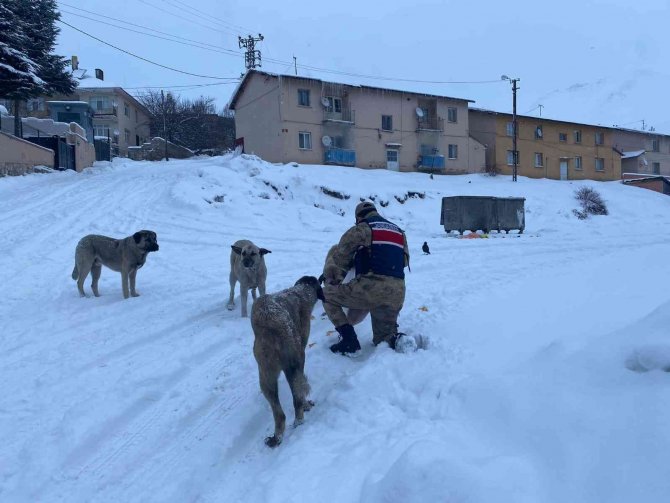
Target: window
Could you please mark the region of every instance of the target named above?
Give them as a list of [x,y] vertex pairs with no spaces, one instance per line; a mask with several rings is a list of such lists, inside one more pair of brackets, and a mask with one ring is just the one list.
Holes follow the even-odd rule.
[[381,128],[383,130],[387,131],[391,131],[393,130],[392,121],[392,116],[390,115],[382,115]]
[[575,130],[573,133],[574,143],[581,143],[582,139],[582,135],[581,130]]
[[602,132],[596,132],[595,135],[595,144],[598,145],[603,145],[604,143],[604,133]]
[[657,139],[652,139],[652,151],[657,152],[659,152],[659,140]]
[[326,98],[328,102],[328,106],[326,107],[326,111],[331,113],[333,112],[337,113],[341,113],[342,109],[342,102],[341,98],[333,97],[326,97]]
[[330,136],[331,140],[331,144],[330,147],[333,148],[344,148],[344,137],[342,136]]
[[514,136],[514,123],[512,122],[507,122],[506,127],[506,134],[511,137]]
[[128,129],[124,129],[124,137],[126,144],[130,144],[130,132]]
[[36,98],[34,99],[30,99],[27,103],[27,107],[28,111],[34,112],[39,111],[44,111],[45,107],[45,105],[44,107],[45,102],[43,98]]
[[[514,160],[515,161],[514,151],[512,150],[508,150],[507,153],[507,165],[513,166],[515,164]],[[518,150],[517,152],[517,158],[518,156]]]
[[305,150],[312,150],[311,134],[310,132],[299,132],[299,148]]
[[448,107],[448,122],[455,123],[457,122],[457,108],[455,107]]
[[542,125],[538,125],[535,129],[534,136],[535,134],[535,139],[542,139],[543,137],[543,132]]
[[113,104],[111,100],[107,97],[99,96],[101,97],[91,97],[89,100],[89,104],[94,111],[100,111],[109,110],[113,108]]
[[309,107],[310,105],[310,90],[306,89],[298,89],[298,105],[301,106]]
[[542,153],[538,153],[536,152],[534,158],[535,156],[535,167],[540,168],[544,166],[543,161],[543,155]]
[[582,170],[582,157],[580,156],[574,158],[574,169],[577,170]]
[[598,171],[604,171],[605,167],[605,165],[604,158],[596,158],[595,161],[595,170]]
[[567,142],[567,133],[559,133],[559,142]]
[[110,130],[109,126],[95,125],[94,128],[94,136],[104,137],[106,138],[110,136]]
[[128,117],[130,117],[130,108],[128,104],[124,102],[124,115]]
[[653,174],[660,174],[660,162],[653,162],[652,165],[652,170]]
[[458,157],[458,145],[454,144],[449,144],[448,147],[448,158],[451,159],[457,159]]

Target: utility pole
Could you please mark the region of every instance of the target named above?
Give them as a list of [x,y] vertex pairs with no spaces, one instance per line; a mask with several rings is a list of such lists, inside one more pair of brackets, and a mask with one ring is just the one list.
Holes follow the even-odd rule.
[[540,110],[539,112],[539,116],[541,117],[543,105],[539,104],[538,106]]
[[163,116],[163,131],[165,150],[165,160],[169,162],[168,153],[168,142],[166,130],[166,118],[165,99],[164,92],[165,91],[161,90],[161,105]]
[[245,66],[247,70],[262,66],[261,61],[261,52],[255,49],[255,43],[264,40],[264,37],[259,33],[257,39],[250,35],[246,38],[238,37],[238,43],[240,48],[246,48],[245,57]]
[[509,81],[512,83],[513,99],[513,168],[513,175],[512,179],[515,183],[517,180],[518,154],[517,148],[518,128],[516,111],[517,93],[518,88],[516,83],[521,79],[517,78],[512,79],[506,75],[502,75],[500,79]]
[[294,63],[295,74],[296,76],[298,75],[297,70],[297,58],[294,56],[293,55]]

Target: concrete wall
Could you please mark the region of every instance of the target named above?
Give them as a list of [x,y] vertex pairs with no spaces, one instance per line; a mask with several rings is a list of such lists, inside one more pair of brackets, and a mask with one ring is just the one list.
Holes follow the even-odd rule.
[[13,175],[20,175],[32,172],[35,166],[45,166],[51,168],[54,166],[54,151],[34,144],[30,142],[2,132],[0,132],[0,176]]
[[68,145],[74,145],[75,157],[75,163],[76,171],[79,172],[88,167],[92,166],[96,158],[94,145],[88,142],[83,135],[85,132],[79,125],[73,122],[74,123],[70,123],[69,132],[66,137]]

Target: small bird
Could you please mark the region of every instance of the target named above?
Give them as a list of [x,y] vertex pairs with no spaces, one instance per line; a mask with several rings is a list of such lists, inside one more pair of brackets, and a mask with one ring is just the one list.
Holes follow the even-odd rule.
[[422,251],[423,249],[424,254],[430,254],[429,246],[428,246],[427,242],[424,242],[422,246]]

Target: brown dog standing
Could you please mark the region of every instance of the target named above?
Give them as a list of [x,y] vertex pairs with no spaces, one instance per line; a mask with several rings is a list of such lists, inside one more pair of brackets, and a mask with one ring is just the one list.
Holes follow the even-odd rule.
[[139,296],[135,288],[137,270],[143,266],[149,253],[159,250],[156,233],[148,230],[141,230],[130,236],[123,239],[116,239],[100,235],[87,235],[78,242],[75,253],[75,265],[71,277],[76,280],[80,296],[86,296],[83,288],[85,280],[90,271],[92,278],[91,286],[94,296],[99,297],[98,283],[103,265],[122,274],[122,289],[124,298]]
[[273,448],[281,443],[285,427],[286,417],[279,402],[278,387],[279,374],[283,371],[291,389],[295,413],[294,426],[302,423],[304,412],[312,407],[314,403],[307,399],[309,384],[304,374],[305,352],[310,332],[312,310],[318,300],[323,300],[323,293],[317,278],[310,276],[304,276],[298,280],[294,286],[280,292],[259,297],[252,306],[251,323],[255,338],[253,350],[258,366],[260,387],[272,409],[275,425],[274,435],[265,439],[266,444]]

